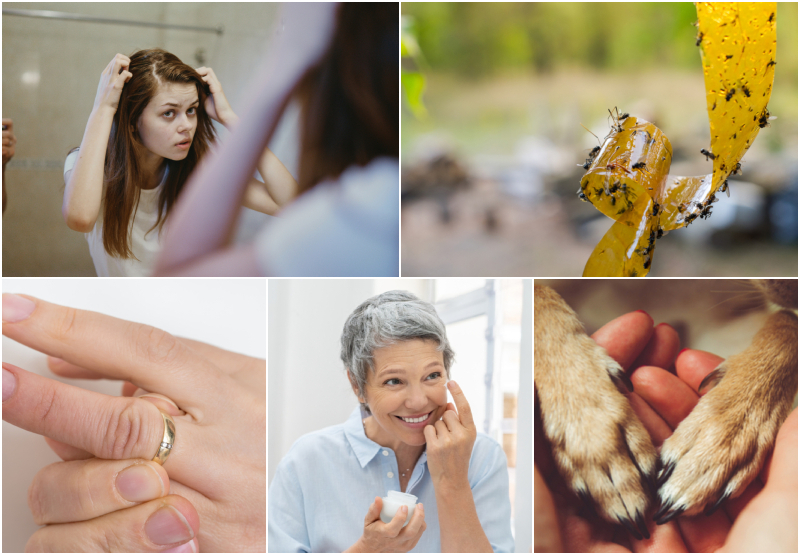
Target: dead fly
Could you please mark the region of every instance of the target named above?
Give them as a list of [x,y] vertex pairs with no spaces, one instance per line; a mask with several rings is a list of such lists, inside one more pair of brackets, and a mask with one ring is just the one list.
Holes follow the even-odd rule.
[[728,183],[727,178],[720,187],[720,192],[725,192],[728,198],[730,197],[730,192]]
[[617,168],[622,170],[626,172],[626,173],[630,175],[630,171],[621,165],[615,162],[608,164],[605,169],[612,170],[617,169]]
[[638,162],[632,166],[632,169],[644,169],[646,166],[645,162]]
[[761,128],[763,128],[769,125],[768,121],[770,116],[769,111],[765,108],[758,120],[759,126]]
[[619,113],[617,107],[615,107],[616,116],[609,108],[608,112],[614,123],[612,127],[612,131],[619,133],[623,130],[620,124],[620,120],[626,118],[620,118]]
[[699,46],[702,41],[704,34],[701,30],[696,39],[696,46]]
[[727,92],[725,99],[728,101],[731,99],[735,92],[735,88],[733,88]]
[[708,162],[709,159],[713,160],[716,158],[716,157],[717,156],[710,152],[705,149],[701,149],[701,154],[705,155]]
[[749,98],[750,96],[750,92],[747,86],[746,85],[742,85],[742,89],[745,96]]
[[[577,164],[582,167],[587,171],[601,149],[601,146],[597,145],[599,146],[594,147],[589,154],[589,159],[588,157],[583,165]],[[581,126],[585,129],[590,133],[595,136],[599,144],[600,142],[599,137],[593,133],[587,128],[581,124]]]
[[656,202],[654,200],[654,203],[652,215],[654,217],[658,215],[660,209],[660,205]]
[[734,169],[731,173],[731,175],[743,174],[742,173],[741,168],[741,163],[737,162],[737,163]]

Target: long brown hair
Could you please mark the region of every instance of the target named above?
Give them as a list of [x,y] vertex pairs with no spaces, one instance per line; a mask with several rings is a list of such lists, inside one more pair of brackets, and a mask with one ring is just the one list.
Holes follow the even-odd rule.
[[295,90],[302,107],[299,189],[302,193],[325,179],[337,178],[351,164],[363,166],[378,156],[399,157],[399,13],[397,3],[342,3],[337,14],[337,26],[331,45],[321,61],[306,73]]
[[215,140],[215,132],[210,118],[203,107],[207,96],[206,86],[197,72],[174,55],[159,48],[136,51],[131,55],[129,70],[133,75],[123,88],[112,126],[105,161],[104,176],[103,239],[104,248],[110,255],[121,258],[134,258],[130,248],[130,236],[134,214],[140,199],[140,187],[145,181],[142,164],[146,150],[138,134],[137,123],[144,109],[158,92],[159,85],[167,83],[192,84],[196,85],[199,101],[197,111],[198,125],[187,157],[180,161],[166,160],[168,177],[159,195],[157,221],[150,231],[158,227],[160,231],[186,181]]

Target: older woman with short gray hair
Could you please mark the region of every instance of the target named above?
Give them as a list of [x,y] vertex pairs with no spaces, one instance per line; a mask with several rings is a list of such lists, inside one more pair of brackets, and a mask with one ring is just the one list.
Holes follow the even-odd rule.
[[[432,305],[405,291],[389,291],[366,300],[347,319],[341,337],[341,357],[352,389],[360,403],[346,422],[300,437],[280,463],[269,489],[269,551],[274,552],[508,552],[514,548],[510,525],[510,504],[506,456],[497,442],[476,430],[470,407],[460,387],[449,376],[455,356],[447,338],[445,326]],[[401,507],[393,516],[384,510],[382,498],[391,490],[416,496],[418,502],[410,508]],[[447,401],[448,388],[455,403]]]

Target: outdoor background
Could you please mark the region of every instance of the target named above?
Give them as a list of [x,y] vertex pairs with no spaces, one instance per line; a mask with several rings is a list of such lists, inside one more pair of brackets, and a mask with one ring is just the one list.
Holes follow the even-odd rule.
[[[576,195],[588,151],[599,143],[581,124],[602,138],[609,132],[608,109],[615,108],[656,124],[667,135],[675,149],[671,175],[710,174],[713,164],[698,153],[710,143],[701,58],[696,42],[696,12],[693,3],[534,3],[402,3],[403,27],[416,41],[421,53],[403,59],[403,71],[421,72],[426,82],[422,100],[427,116],[415,116],[407,105],[402,114],[402,271],[404,276],[490,275],[580,276],[591,251],[613,222]],[[769,111],[778,118],[760,133],[743,160],[743,174],[731,179],[730,198],[722,196],[711,218],[673,232],[658,241],[650,276],[797,276],[797,3],[780,3],[777,12],[777,64]]]

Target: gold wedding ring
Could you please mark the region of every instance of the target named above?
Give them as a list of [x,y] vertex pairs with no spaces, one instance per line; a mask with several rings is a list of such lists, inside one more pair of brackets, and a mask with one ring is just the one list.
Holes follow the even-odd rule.
[[163,437],[156,454],[152,460],[163,466],[169,456],[174,445],[175,437],[175,425],[172,417],[159,409],[159,411],[163,418],[165,427]]

